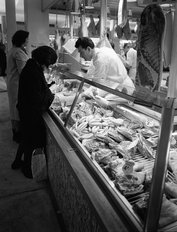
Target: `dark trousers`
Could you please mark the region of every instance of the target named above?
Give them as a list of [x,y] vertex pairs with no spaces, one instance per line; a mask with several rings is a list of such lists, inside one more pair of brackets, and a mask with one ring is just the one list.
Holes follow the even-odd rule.
[[34,147],[29,145],[25,145],[24,143],[20,143],[17,150],[16,157],[15,159],[19,161],[21,160],[23,155],[24,155],[24,168],[26,167],[30,168],[31,166],[32,152],[33,154]]

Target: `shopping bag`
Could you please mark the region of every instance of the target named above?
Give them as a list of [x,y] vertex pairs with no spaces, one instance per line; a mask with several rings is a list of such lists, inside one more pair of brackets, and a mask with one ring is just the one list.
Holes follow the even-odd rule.
[[39,182],[40,181],[46,180],[47,178],[47,170],[46,157],[43,149],[39,148],[38,148],[34,150],[32,156],[31,166],[33,178],[34,179]]

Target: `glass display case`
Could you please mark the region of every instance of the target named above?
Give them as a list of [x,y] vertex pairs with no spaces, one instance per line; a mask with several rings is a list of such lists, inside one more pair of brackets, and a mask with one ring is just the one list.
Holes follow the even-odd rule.
[[[124,89],[120,91],[112,89],[104,85],[86,79],[81,72],[69,73],[71,72],[63,72],[59,89],[56,92],[56,86],[52,89],[56,96],[55,100],[48,114],[74,151],[82,162],[110,203],[123,222],[128,231],[148,231],[173,231],[177,230],[177,207],[176,203],[177,193],[176,167],[177,161],[177,139],[175,131],[176,122],[175,117],[177,105],[176,99],[168,98],[163,94],[159,92],[149,92],[148,90],[136,87],[132,95],[128,95]],[[89,88],[92,86],[93,93],[100,89],[113,96],[110,101],[96,95],[84,95],[82,91]],[[44,116],[47,127],[48,125],[48,117]]]

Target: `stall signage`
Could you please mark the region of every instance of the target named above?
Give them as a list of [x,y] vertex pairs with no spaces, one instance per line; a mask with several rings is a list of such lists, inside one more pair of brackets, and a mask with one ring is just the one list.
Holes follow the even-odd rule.
[[155,3],[156,4],[171,4],[177,2],[177,0],[137,0],[138,6],[145,6],[146,5]]

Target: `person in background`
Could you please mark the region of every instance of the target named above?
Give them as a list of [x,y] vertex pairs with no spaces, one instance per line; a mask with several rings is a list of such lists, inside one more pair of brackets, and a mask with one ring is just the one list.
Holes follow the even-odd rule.
[[6,75],[7,60],[6,59],[6,51],[5,53],[6,48],[4,44],[1,42],[0,43],[0,76],[5,77]]
[[[121,91],[124,89],[128,94],[132,94],[134,90],[134,85],[132,81],[127,74],[127,73],[126,69],[121,60],[117,55],[113,49],[111,48],[106,47],[96,48],[93,42],[90,38],[86,37],[81,37],[83,38],[80,38],[76,41],[75,46],[80,54],[80,56],[86,60],[87,61],[93,61],[93,66],[90,71],[89,69],[88,71],[88,75],[92,76],[91,79],[109,87]],[[98,89],[97,90],[97,94],[101,97],[105,97],[108,93],[102,90]],[[89,88],[93,89],[92,87]]]
[[23,30],[19,30],[15,32],[15,33],[12,37],[12,47],[9,52],[7,58],[7,87],[9,102],[10,115],[12,126],[13,140],[17,142],[20,142],[19,121],[19,117],[18,112],[16,108],[18,92],[19,78],[21,72],[26,63],[29,58],[27,53],[26,48],[28,42],[29,32]]
[[[32,178],[31,164],[32,154],[35,149],[40,148],[44,148],[46,143],[46,139],[45,126],[42,116],[43,113],[47,111],[51,104],[54,98],[54,96],[50,90],[45,79],[44,73],[45,69],[48,69],[50,65],[54,64],[57,60],[57,55],[55,51],[51,47],[47,46],[41,46],[32,51],[32,57],[27,62],[20,75],[19,83],[18,96],[17,108],[19,112],[20,119],[21,139],[16,155],[15,159],[11,166],[13,170],[21,168],[24,175],[29,178]],[[22,156],[24,152],[24,163],[22,160]]]
[[125,43],[124,46],[125,60],[123,62],[125,66],[128,70],[128,74],[131,79],[132,79],[134,83],[135,81],[136,74],[137,62],[137,52],[129,43]]

